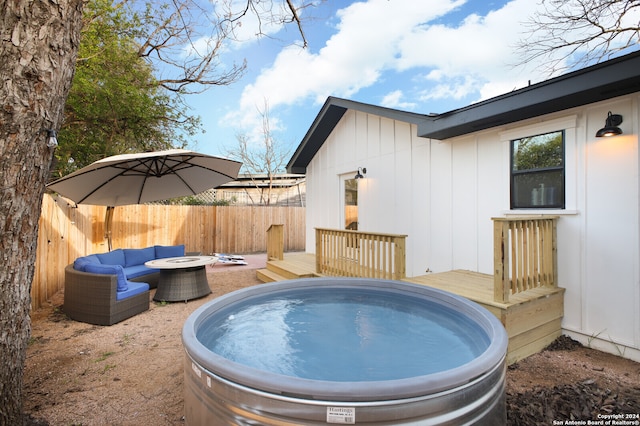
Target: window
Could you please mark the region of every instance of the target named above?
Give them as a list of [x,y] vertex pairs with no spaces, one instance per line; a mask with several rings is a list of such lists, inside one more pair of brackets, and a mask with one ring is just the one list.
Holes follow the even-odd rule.
[[345,229],[350,230],[358,230],[358,179],[344,179],[344,207]]
[[563,130],[539,135],[511,140],[511,209],[537,209],[546,208],[565,209],[565,165],[564,156],[565,135]]

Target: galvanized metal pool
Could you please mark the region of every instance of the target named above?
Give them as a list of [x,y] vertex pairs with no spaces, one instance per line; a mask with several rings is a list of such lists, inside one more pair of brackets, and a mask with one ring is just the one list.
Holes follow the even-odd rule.
[[492,314],[478,305],[455,295],[426,287],[397,281],[344,278],[313,278],[260,285],[233,292],[203,305],[188,318],[183,329],[185,356],[185,418],[188,425],[227,425],[414,424],[482,424],[493,425],[506,423],[505,392],[505,361],[508,339],[504,328]]

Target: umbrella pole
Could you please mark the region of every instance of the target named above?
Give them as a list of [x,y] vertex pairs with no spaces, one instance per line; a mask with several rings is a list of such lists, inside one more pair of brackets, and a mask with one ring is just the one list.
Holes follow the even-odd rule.
[[112,251],[112,226],[113,214],[114,206],[107,206],[106,212],[105,215],[105,238],[107,238],[108,242],[108,251]]

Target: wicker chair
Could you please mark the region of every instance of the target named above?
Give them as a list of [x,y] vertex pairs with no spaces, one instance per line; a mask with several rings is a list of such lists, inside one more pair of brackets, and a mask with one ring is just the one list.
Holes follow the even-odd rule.
[[[149,309],[150,296],[148,291],[120,300],[116,300],[117,279],[115,275],[89,273],[75,270],[72,264],[65,267],[64,312],[73,320],[100,325],[111,325],[124,320]],[[131,280],[149,283],[152,287],[156,287],[159,274],[155,273]]]

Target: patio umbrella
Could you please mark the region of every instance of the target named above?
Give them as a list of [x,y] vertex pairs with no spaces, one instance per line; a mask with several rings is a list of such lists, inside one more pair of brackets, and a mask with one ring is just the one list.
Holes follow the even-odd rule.
[[57,192],[79,204],[103,205],[108,207],[105,219],[105,228],[109,242],[109,250],[111,250],[111,239],[110,230],[114,206],[137,204],[197,194],[236,179],[242,163],[224,158],[216,157],[182,149],[172,149],[163,151],[116,155],[99,160],[47,185],[48,189]]

